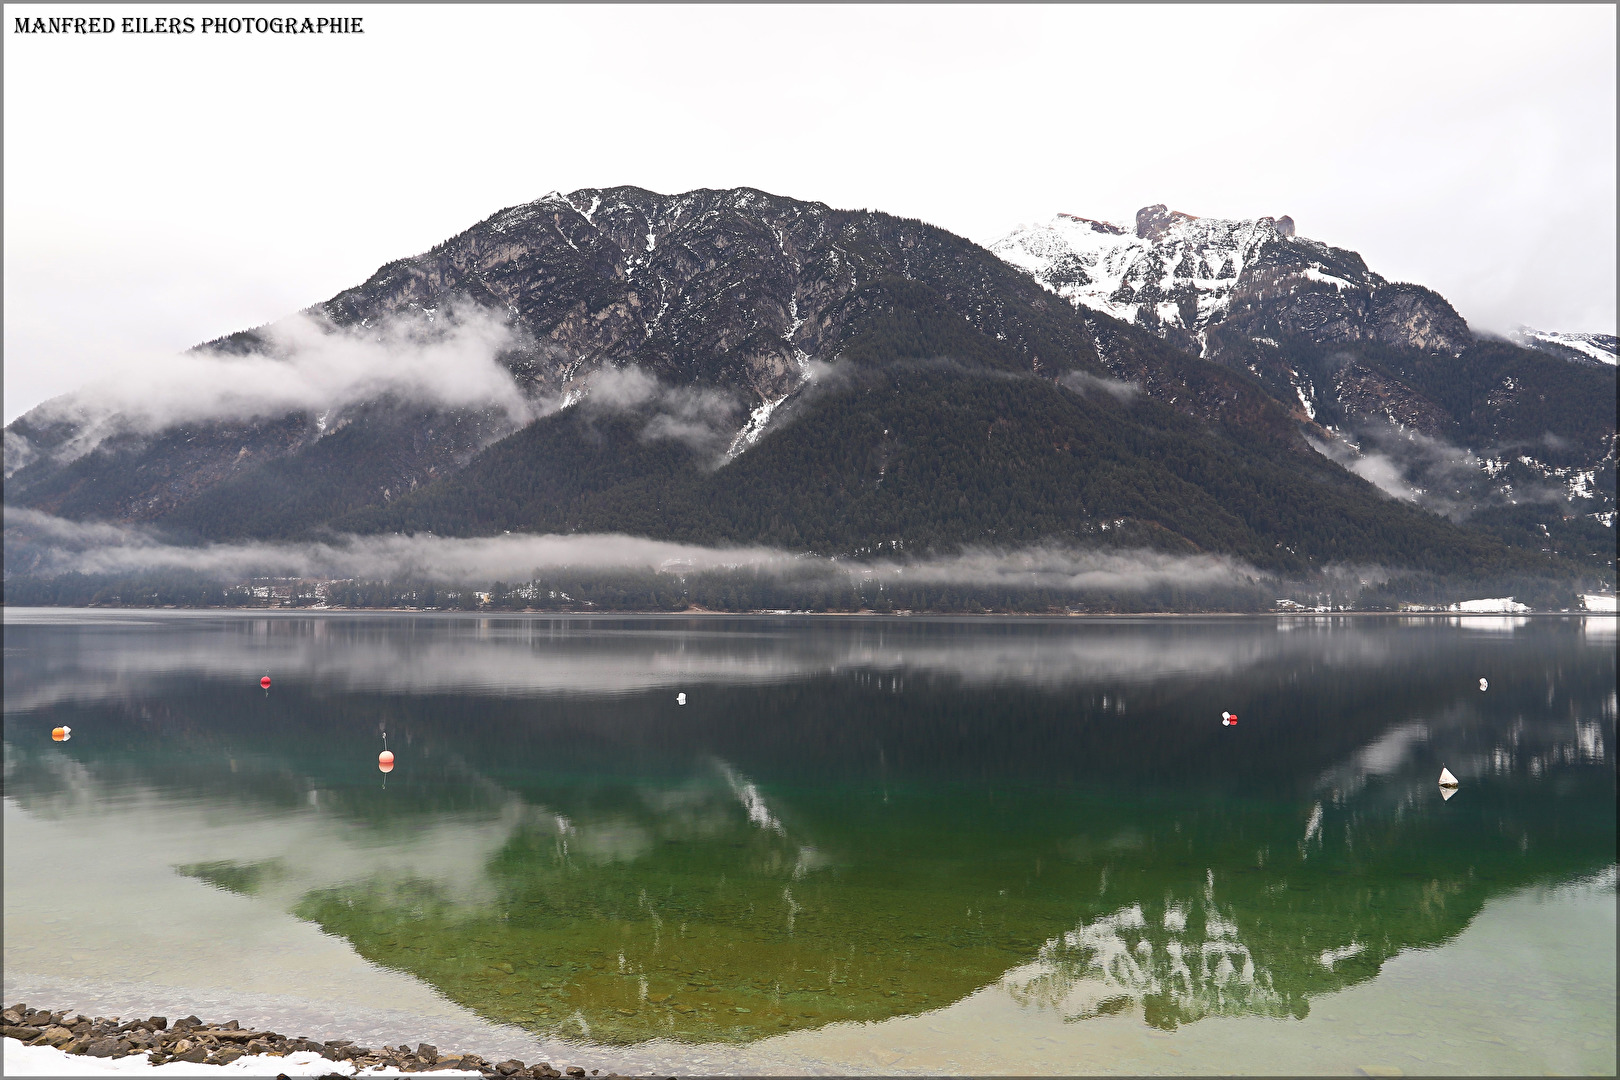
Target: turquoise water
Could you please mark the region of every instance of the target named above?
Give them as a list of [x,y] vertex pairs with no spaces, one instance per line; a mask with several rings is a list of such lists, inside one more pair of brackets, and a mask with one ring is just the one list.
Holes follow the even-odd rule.
[[[1198,619],[515,618],[6,612],[7,1000],[45,993],[201,996],[231,1016],[267,1009],[291,1023],[395,1023],[415,1012],[461,1037],[683,1071],[1346,1071],[1388,1058],[1409,1071],[1614,1071],[1615,665],[1613,619]],[[279,959],[245,972],[240,936]],[[1449,801],[1435,782],[1444,764],[1462,783]],[[1477,1026],[1481,1011],[1538,1022]],[[396,767],[377,770],[385,739]]]

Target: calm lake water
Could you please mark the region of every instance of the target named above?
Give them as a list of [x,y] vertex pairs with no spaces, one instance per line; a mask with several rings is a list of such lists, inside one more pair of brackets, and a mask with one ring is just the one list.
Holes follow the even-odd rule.
[[[595,1067],[680,1072],[1539,1072],[1614,1073],[1616,1061],[1616,637],[1613,617],[1074,620],[296,615],[15,610],[5,611],[4,999],[118,1012],[236,1018],[293,1034],[405,1042]],[[1436,782],[1443,765],[1462,782],[1448,801]]]

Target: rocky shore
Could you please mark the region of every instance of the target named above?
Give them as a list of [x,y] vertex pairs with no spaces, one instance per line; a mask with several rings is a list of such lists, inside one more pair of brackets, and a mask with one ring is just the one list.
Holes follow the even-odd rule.
[[[114,1059],[143,1053],[152,1066],[174,1061],[225,1065],[249,1055],[282,1056],[298,1052],[312,1052],[334,1062],[348,1062],[357,1071],[383,1065],[404,1072],[450,1070],[473,1071],[489,1078],[549,1078],[599,1076],[599,1072],[574,1065],[557,1068],[546,1062],[529,1065],[515,1059],[492,1063],[473,1053],[443,1053],[428,1043],[373,1049],[357,1046],[350,1040],[319,1041],[242,1028],[238,1022],[203,1022],[193,1015],[171,1022],[160,1016],[123,1020],[118,1017],[91,1017],[72,1011],[52,1011],[19,1003],[0,1012],[0,1035],[31,1045],[55,1047],[67,1053]],[[602,1080],[618,1076],[600,1073]]]

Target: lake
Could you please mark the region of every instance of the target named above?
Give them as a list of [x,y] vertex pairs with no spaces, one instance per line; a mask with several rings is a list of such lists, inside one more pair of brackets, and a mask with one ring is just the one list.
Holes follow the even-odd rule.
[[[1614,1073],[1616,1058],[1616,645],[1614,617],[1040,618],[470,616],[12,609],[5,611],[4,999],[87,1011],[237,1019],[294,1035],[400,1043],[644,1072],[1333,1073]],[[1443,766],[1461,781],[1449,799],[1436,782]]]

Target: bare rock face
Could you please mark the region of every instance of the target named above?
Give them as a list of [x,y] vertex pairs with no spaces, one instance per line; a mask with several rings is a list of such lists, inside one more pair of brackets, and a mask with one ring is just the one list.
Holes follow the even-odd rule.
[[1439,294],[1415,285],[1393,284],[1376,290],[1373,296],[1371,336],[1383,343],[1426,351],[1459,354],[1472,340],[1472,335],[1464,321]]
[[1158,240],[1168,233],[1178,223],[1198,220],[1193,216],[1177,211],[1171,211],[1162,203],[1138,209],[1136,216],[1135,236],[1140,239],[1151,240]]
[[1444,439],[1449,435],[1450,419],[1442,408],[1425,396],[1374,369],[1354,361],[1348,361],[1328,383],[1339,402],[1344,416],[1351,421],[1382,421],[1403,430],[1412,430],[1434,439]]
[[1057,217],[1083,224],[1095,231],[1118,236],[1126,234],[1130,231],[1121,226],[1111,223],[1071,214],[1061,213]]

